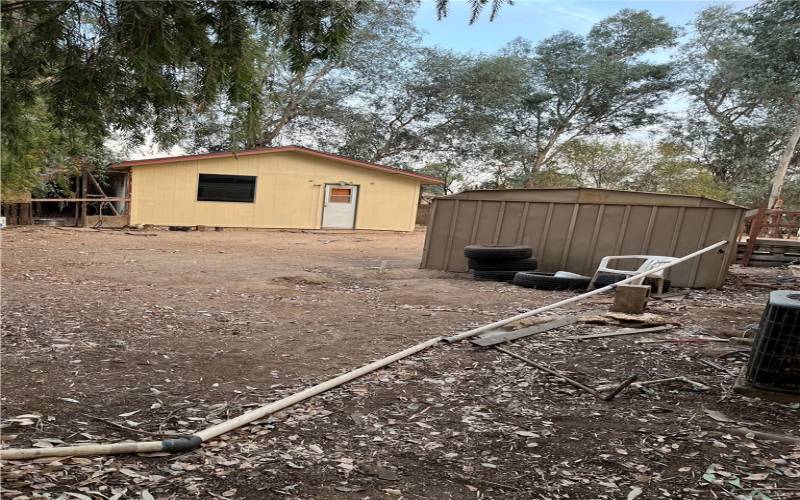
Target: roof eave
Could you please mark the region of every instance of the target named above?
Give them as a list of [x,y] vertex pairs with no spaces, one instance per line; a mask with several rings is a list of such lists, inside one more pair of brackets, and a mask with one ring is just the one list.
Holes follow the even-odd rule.
[[148,159],[125,161],[112,165],[111,168],[120,170],[138,166],[152,165],[217,158],[247,156],[270,153],[291,152],[299,152],[344,163],[355,166],[377,170],[390,174],[413,178],[420,181],[424,184],[443,185],[444,181],[438,178],[383,165],[363,161],[299,146],[284,146],[286,147],[263,148],[234,152],[207,153],[203,154],[153,158]]

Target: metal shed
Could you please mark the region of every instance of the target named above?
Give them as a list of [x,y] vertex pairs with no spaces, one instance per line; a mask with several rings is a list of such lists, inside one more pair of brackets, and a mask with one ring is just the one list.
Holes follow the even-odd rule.
[[[421,268],[463,272],[468,270],[462,248],[471,244],[523,244],[531,246],[539,262],[539,269],[546,272],[562,270],[591,275],[603,256],[638,254],[682,256],[721,240],[734,243],[745,208],[703,197],[586,188],[538,189],[476,190],[433,199]],[[736,258],[736,245],[730,243],[722,253],[711,253],[673,268],[667,276],[676,287],[715,288],[722,286],[728,267]]]

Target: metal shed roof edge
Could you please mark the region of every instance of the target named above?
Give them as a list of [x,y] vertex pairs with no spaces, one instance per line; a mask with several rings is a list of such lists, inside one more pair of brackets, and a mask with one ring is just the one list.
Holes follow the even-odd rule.
[[[656,198],[689,198],[698,200],[698,206],[710,206],[701,204],[706,201],[712,206],[720,208],[726,208],[747,209],[747,207],[726,202],[703,196],[680,194],[650,192],[646,191],[622,190],[580,187],[574,188],[523,188],[501,189],[483,189],[467,190],[460,193],[444,196],[440,196],[433,199],[465,199],[463,198],[476,199],[465,195],[484,192],[491,193],[520,193],[553,192],[561,191],[566,192],[577,192],[579,197],[581,192],[602,194],[603,193],[610,193],[640,195],[650,196]],[[565,201],[565,203],[583,203],[579,200]],[[640,203],[626,203],[618,201],[613,204],[642,204]]]
[[378,170],[393,174],[403,175],[425,181],[430,184],[444,184],[443,179],[398,168],[360,160],[296,145],[260,148],[237,151],[230,151],[152,158],[125,161],[111,165],[111,169],[123,169],[131,167],[216,158],[248,156],[269,153],[292,152],[300,152],[315,156],[338,161],[351,165]]

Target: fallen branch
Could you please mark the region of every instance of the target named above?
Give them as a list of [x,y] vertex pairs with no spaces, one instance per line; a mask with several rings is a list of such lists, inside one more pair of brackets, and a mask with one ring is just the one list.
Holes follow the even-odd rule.
[[119,424],[111,420],[96,416],[87,414],[83,415],[94,420],[102,422],[110,426],[123,430],[135,433],[142,435],[155,436],[165,436],[161,433],[153,432],[137,429]]
[[800,437],[793,436],[782,434],[777,434],[759,431],[743,427],[738,427],[736,428],[731,428],[725,429],[731,433],[748,437],[752,436],[752,438],[786,443],[800,445]]
[[735,373],[720,365],[710,361],[706,360],[700,360],[701,363],[705,365],[715,369],[726,373],[732,376],[736,376],[736,373]]
[[495,346],[495,349],[511,356],[539,369],[557,377],[576,387],[581,389],[593,395],[597,398],[604,401],[610,401],[626,387],[635,381],[637,376],[633,375],[624,381],[611,392],[605,396],[598,391],[579,382],[567,376],[561,372],[541,363],[529,359],[503,348]]
[[555,339],[556,341],[577,340],[584,340],[622,336],[657,332],[671,330],[673,327],[669,325],[661,326],[645,328],[634,328],[626,329],[615,332],[577,336],[571,336]]
[[696,338],[683,338],[661,339],[656,339],[635,341],[635,344],[669,343],[684,344],[698,344],[710,342],[729,342],[729,339],[723,339],[715,337],[700,337]]
[[678,377],[673,377],[660,379],[656,379],[648,381],[639,382],[632,384],[632,386],[639,389],[643,389],[647,386],[665,383],[670,382],[682,382],[690,385],[699,390],[708,390],[711,388],[704,384],[691,380],[684,376],[680,376]]

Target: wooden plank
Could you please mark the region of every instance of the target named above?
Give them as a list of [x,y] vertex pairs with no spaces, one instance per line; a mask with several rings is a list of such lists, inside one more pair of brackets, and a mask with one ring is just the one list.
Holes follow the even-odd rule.
[[742,259],[741,265],[746,267],[749,265],[750,259],[757,242],[765,214],[763,208],[758,210],[751,222],[750,230],[744,256]]
[[[81,202],[80,207],[80,216],[78,225],[86,228],[87,214],[87,206],[86,202]],[[88,173],[84,171],[81,176],[81,195],[87,198],[88,192]]]
[[645,328],[635,328],[625,329],[614,332],[577,336],[563,337],[555,340],[557,341],[578,340],[583,340],[612,337],[657,332],[670,330],[674,327],[670,325],[663,325],[665,326],[660,326]]
[[471,340],[473,344],[484,347],[491,346],[505,342],[552,330],[578,322],[578,316],[569,316],[567,317],[561,317],[552,321],[513,331],[495,331],[482,335]]

